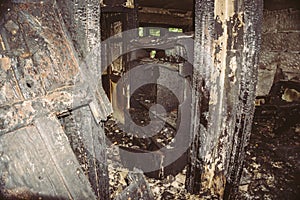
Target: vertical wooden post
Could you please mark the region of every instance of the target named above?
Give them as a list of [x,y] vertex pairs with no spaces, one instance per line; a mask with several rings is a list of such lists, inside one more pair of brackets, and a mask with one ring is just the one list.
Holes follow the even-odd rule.
[[[67,126],[74,126],[76,130],[72,129],[70,133],[72,137],[82,141],[85,145],[83,148],[85,150],[80,150],[81,158],[87,165],[87,172],[92,186],[99,199],[109,199],[109,185],[105,138],[105,134],[100,122],[95,113],[99,112],[99,107],[105,110],[111,110],[102,87],[101,80],[101,48],[97,48],[97,51],[93,51],[96,46],[100,44],[101,40],[100,19],[101,14],[100,3],[98,0],[68,0],[64,1],[57,1],[58,4],[61,10],[63,19],[73,41],[75,49],[81,62],[85,63],[88,68],[82,69],[90,71],[83,73],[92,74],[92,80],[84,80],[90,82],[94,82],[93,86],[98,89],[92,88],[90,89],[95,89],[96,96],[98,95],[103,99],[93,100],[88,107],[84,107],[80,109],[73,111],[72,115],[75,116],[73,122],[68,122]],[[103,121],[107,116],[101,116]],[[75,146],[79,146],[76,143]]]
[[186,184],[188,191],[195,193],[206,194],[220,198],[226,199],[231,198],[232,191],[236,189],[238,185],[242,168],[244,156],[244,149],[249,140],[254,110],[255,91],[257,79],[257,73],[258,55],[260,44],[260,31],[262,15],[262,0],[253,1],[249,0],[196,0],[195,18],[195,57],[193,79],[192,108],[192,119],[196,120],[191,122],[192,140],[192,144],[190,152],[190,163],[188,167],[188,173]]

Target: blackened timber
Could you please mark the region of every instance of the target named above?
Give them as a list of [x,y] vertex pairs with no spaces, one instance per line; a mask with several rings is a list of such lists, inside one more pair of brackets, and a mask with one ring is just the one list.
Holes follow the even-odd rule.
[[[207,61],[205,49],[210,49],[209,42],[212,39],[213,35],[211,31],[213,28],[212,25],[214,5],[212,1],[196,1],[195,10],[195,33],[194,56],[193,76],[192,83],[192,115],[191,119],[195,119],[195,121],[191,121],[191,145],[189,153],[189,164],[187,169],[186,186],[187,190],[192,193],[199,193],[201,185],[201,176],[203,168],[202,158],[200,156],[200,148],[204,145],[201,138],[205,136],[208,128],[201,124],[201,117],[204,113],[201,112],[202,107],[201,102],[203,97],[201,95],[203,90],[208,90],[208,86],[204,80],[207,79],[206,74],[209,74],[209,68],[202,67],[207,65]],[[206,34],[204,34],[208,31],[210,31]]]
[[[191,126],[193,142],[191,147],[190,156],[191,163],[188,168],[189,173],[187,179],[187,188],[190,192],[199,193],[204,193],[220,199],[225,199],[234,198],[232,195],[238,185],[243,163],[245,146],[248,144],[254,111],[255,90],[256,86],[257,78],[258,53],[260,49],[260,38],[262,14],[262,1],[255,2],[248,0],[227,2],[229,1],[207,0],[196,0],[195,39],[195,57],[193,77],[193,96],[192,103],[193,109],[192,119],[197,120],[192,122]],[[208,98],[208,104],[205,105],[203,99]],[[195,172],[201,172],[199,181],[199,175]]]
[[172,9],[152,8],[148,7],[144,7],[138,11],[139,21],[140,24],[162,25],[166,25],[176,27],[192,27],[193,20],[192,17],[192,12],[188,11],[184,11]]
[[[99,48],[95,52],[95,48],[101,41],[100,19],[101,11],[99,1],[94,0],[74,2],[70,0],[68,1],[58,1],[58,5],[61,10],[61,16],[65,23],[65,27],[69,32],[71,37],[74,42],[76,51],[81,59],[81,61],[87,64],[81,66],[83,72],[85,72],[85,79],[89,81],[93,80],[93,88],[96,88],[95,97],[97,97],[97,101],[91,102],[90,105],[74,112],[75,117],[77,114],[76,130],[78,130],[82,136],[82,140],[87,144],[92,144],[89,146],[85,145],[83,155],[88,155],[87,159],[89,171],[88,171],[89,179],[98,198],[108,199],[109,197],[108,171],[106,163],[106,159],[105,136],[100,124],[98,124],[101,120],[105,120],[107,116],[101,116],[101,113],[111,113],[112,109],[107,97],[101,86],[101,69],[97,67],[101,65],[101,49]],[[68,123],[64,126],[71,126],[72,122]]]
[[[42,3],[34,1],[19,1],[11,6],[10,11],[6,10],[0,27],[1,39],[1,64],[0,75],[5,77],[4,86],[1,81],[0,105],[1,109],[1,118],[0,122],[2,138],[20,131],[23,138],[25,133],[21,130],[27,130],[34,123],[42,134],[49,133],[49,137],[59,132],[56,139],[48,140],[50,146],[62,142],[58,139],[66,136],[53,115],[61,117],[71,114],[75,114],[74,109],[83,110],[86,114],[84,119],[91,120],[86,123],[82,134],[84,138],[76,138],[90,142],[90,148],[85,148],[93,156],[89,156],[91,169],[98,177],[90,176],[90,181],[97,196],[107,199],[109,195],[105,145],[104,133],[97,121],[105,120],[111,109],[110,105],[101,87],[96,87],[99,80],[95,78],[101,70],[96,67],[100,65],[100,56],[91,51],[100,41],[100,7],[98,1],[79,1],[79,4],[73,5],[74,1],[66,7],[61,6],[62,11],[58,8],[57,3],[71,3],[51,0]],[[74,199],[92,199],[96,198],[89,184],[85,183],[83,187],[79,185],[80,179],[68,183],[67,190],[74,190]],[[65,172],[69,167],[65,167],[59,178],[55,177],[50,181],[50,185],[58,183],[58,179],[70,180],[76,178],[75,174]],[[56,151],[62,149],[67,151],[63,158],[74,154],[67,144],[68,140],[63,140],[65,145],[50,150]],[[60,158],[60,153],[55,155],[50,152],[45,152],[46,156],[50,156],[54,159],[59,159],[56,165],[68,165],[73,163],[64,163]],[[79,65],[79,58],[92,58],[86,60],[85,65]],[[25,188],[32,188],[26,181],[19,184]],[[47,115],[51,115],[54,123],[49,122]],[[28,146],[24,151],[29,154],[32,152]],[[43,147],[40,140],[34,142],[39,146]],[[75,167],[81,173],[80,166],[77,162]],[[13,149],[9,153],[16,154],[18,150]],[[60,196],[61,187],[55,194]],[[85,122],[79,117],[79,124]],[[89,195],[84,191],[87,185]],[[75,184],[73,188],[69,188],[71,183]],[[72,194],[65,197],[73,199]],[[41,160],[45,159],[45,155],[41,155]],[[52,196],[53,191],[46,190]],[[36,166],[43,167],[42,162]],[[11,178],[20,177],[13,174]],[[30,141],[24,145],[32,144]],[[88,64],[90,68],[84,68]],[[95,76],[91,76],[91,70]],[[25,179],[20,173],[21,179]],[[86,179],[82,175],[81,180]],[[19,171],[25,170],[26,166]],[[35,188],[36,192],[41,190]],[[79,192],[81,196],[76,197]]]
[[133,9],[124,7],[122,6],[110,7],[106,6],[108,7],[101,7],[101,12],[104,13],[129,13],[133,11]]
[[68,140],[60,124],[54,115],[50,115],[35,119],[31,125],[6,134],[0,137],[1,148],[3,151],[0,164],[1,172],[1,178],[0,197],[3,195],[1,199],[40,199],[42,196],[49,197],[49,199],[97,199],[87,178],[84,174],[71,148]]

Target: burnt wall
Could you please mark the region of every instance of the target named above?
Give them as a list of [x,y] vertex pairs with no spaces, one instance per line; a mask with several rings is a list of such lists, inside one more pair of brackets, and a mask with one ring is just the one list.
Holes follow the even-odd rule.
[[300,81],[300,55],[299,57],[300,49],[300,9],[292,4],[286,4],[294,7],[292,8],[281,7],[276,2],[272,4],[277,6],[270,7],[270,2],[266,0],[263,20],[262,41],[260,57],[259,72],[257,90],[256,94],[259,96],[268,94],[274,81],[276,82],[280,80],[291,80]]

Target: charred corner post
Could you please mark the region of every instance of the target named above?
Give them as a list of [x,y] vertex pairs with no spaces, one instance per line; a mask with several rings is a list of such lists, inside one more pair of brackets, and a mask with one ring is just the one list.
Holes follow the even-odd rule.
[[237,188],[241,174],[244,156],[244,149],[249,140],[254,110],[255,91],[257,76],[258,54],[260,46],[260,34],[263,4],[261,0],[254,1],[248,0],[234,0],[230,1],[212,0],[196,0],[195,13],[195,56],[193,80],[192,107],[192,119],[196,119],[191,124],[191,133],[192,143],[189,154],[190,154],[186,184],[188,191],[193,193],[208,194],[220,199],[226,199],[233,198],[232,193]]

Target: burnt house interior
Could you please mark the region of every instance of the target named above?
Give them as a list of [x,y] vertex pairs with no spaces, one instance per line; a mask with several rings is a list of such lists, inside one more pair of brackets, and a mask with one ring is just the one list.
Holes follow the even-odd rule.
[[300,195],[299,157],[300,145],[300,4],[297,0],[225,0],[98,0],[68,0],[64,1],[50,0],[9,0],[0,2],[0,199],[150,199],[298,199]]

